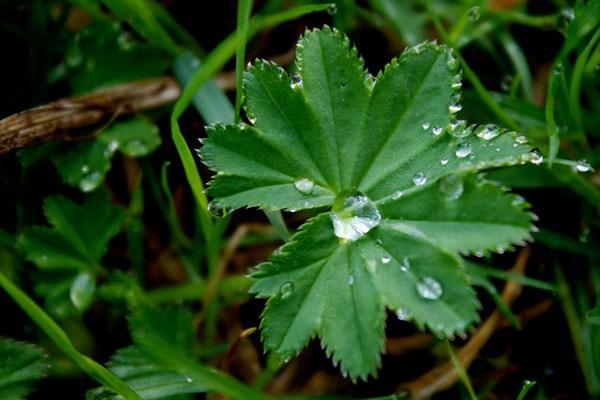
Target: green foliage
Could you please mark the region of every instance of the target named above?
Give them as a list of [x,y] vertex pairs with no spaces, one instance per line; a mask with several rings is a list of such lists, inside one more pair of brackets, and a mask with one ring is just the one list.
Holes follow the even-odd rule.
[[81,205],[61,196],[49,197],[44,204],[44,212],[52,227],[36,226],[25,228],[18,240],[18,246],[25,258],[34,263],[42,273],[42,278],[37,288],[40,294],[47,298],[47,306],[55,314],[62,315],[85,310],[91,302],[95,288],[96,274],[102,269],[101,260],[107,249],[108,241],[118,233],[124,218],[123,211],[112,205],[106,192],[100,191],[88,197]]
[[310,339],[318,335],[324,348],[344,374],[364,379],[378,369],[384,339],[385,307],[444,337],[464,332],[477,318],[478,300],[470,286],[459,255],[503,251],[530,238],[531,218],[522,199],[505,193],[506,189],[473,175],[479,170],[539,160],[526,144],[525,138],[491,125],[471,126],[453,117],[460,109],[460,71],[451,50],[429,42],[408,49],[374,78],[365,71],[363,62],[346,37],[333,29],[307,31],[298,43],[296,66],[299,74],[289,77],[281,67],[259,60],[245,74],[246,112],[251,124],[211,126],[200,153],[206,165],[218,172],[209,187],[213,208],[255,207],[294,210],[326,206],[332,209],[313,218],[266,263],[255,269],[253,293],[268,299],[262,322],[262,336],[266,347],[287,359],[300,351]]
[[147,155],[156,149],[161,143],[158,127],[151,122],[140,117],[136,117],[120,122],[113,123],[99,134],[94,140],[84,141],[68,146],[63,146],[52,155],[52,160],[60,174],[67,184],[78,187],[85,192],[93,191],[103,182],[105,175],[111,168],[111,160],[117,151],[132,157],[139,157]]
[[46,357],[40,349],[30,344],[15,341],[10,339],[0,338],[0,372],[0,398],[7,400],[13,400],[24,399],[31,392],[33,383],[45,375],[48,366],[45,360]]

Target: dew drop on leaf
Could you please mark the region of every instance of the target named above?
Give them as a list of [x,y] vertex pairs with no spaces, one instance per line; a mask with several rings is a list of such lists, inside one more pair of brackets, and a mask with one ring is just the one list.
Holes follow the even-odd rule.
[[447,159],[444,159],[440,160],[440,162],[442,166],[446,166],[448,164],[449,160]]
[[89,172],[89,170],[90,170],[88,165],[86,164],[85,164],[81,166],[81,172],[85,174]]
[[459,103],[454,103],[456,104],[451,104],[448,108],[449,112],[452,113],[457,113],[462,110],[462,105]]
[[441,179],[439,185],[439,189],[443,196],[445,200],[450,201],[457,200],[462,194],[464,190],[464,186],[462,177],[457,174],[452,174],[446,176]]
[[460,144],[459,144],[455,152],[455,155],[459,158],[464,158],[468,156],[472,153],[472,149],[469,143],[462,143]]
[[348,278],[348,283],[350,286],[354,285],[354,277],[353,275],[349,275]]
[[399,190],[392,194],[392,198],[393,200],[397,200],[403,196],[403,191]]
[[446,58],[447,67],[450,69],[448,70],[454,71],[458,68],[459,64],[457,59],[454,57],[453,52],[452,53],[451,51],[447,53],[447,60]]
[[100,184],[102,180],[102,175],[98,172],[92,172],[84,177],[80,180],[79,185],[80,189],[84,192],[90,192],[97,188]]
[[296,73],[292,75],[292,81],[290,86],[293,90],[294,89],[302,87],[302,79],[300,75],[301,74]]
[[473,22],[477,21],[480,17],[480,7],[476,6],[469,9],[468,14],[469,19]]
[[591,166],[587,160],[583,159],[577,161],[574,167],[575,172],[579,172],[583,173],[588,172],[592,169]]
[[110,156],[118,149],[119,145],[118,141],[114,140],[111,140],[107,145],[105,153],[105,156],[109,157]]
[[375,244],[377,247],[381,247],[383,243],[381,239],[377,239],[375,240]]
[[333,15],[337,13],[338,9],[336,4],[335,3],[332,3],[328,6],[327,10],[328,14]]
[[443,131],[443,128],[441,127],[434,127],[432,130],[432,131],[435,136],[439,136]]
[[383,264],[387,264],[390,263],[391,259],[392,259],[391,256],[387,255],[383,255],[385,256],[382,256],[381,261]]
[[363,194],[358,194],[341,200],[338,206],[334,206],[334,210],[330,215],[333,225],[335,235],[339,238],[355,241],[374,228],[381,222],[381,216],[375,204]]
[[193,381],[191,377],[187,376],[185,378],[188,383],[191,383]]
[[367,268],[367,270],[371,273],[376,273],[377,263],[375,260],[369,259],[371,260],[366,260]]
[[409,311],[408,309],[401,307],[397,309],[396,315],[398,319],[399,320],[404,321],[408,321],[412,319],[412,315]]
[[534,149],[531,153],[531,155],[530,162],[535,165],[539,165],[543,163],[544,159],[544,158],[540,151],[536,149]]
[[294,183],[294,187],[300,192],[305,195],[309,195],[313,193],[314,187],[314,182],[311,180],[307,178],[303,178],[296,180]]
[[406,272],[410,270],[410,262],[408,258],[409,257],[404,257],[400,266],[400,268],[402,272]]
[[425,122],[422,124],[422,128],[425,130],[427,130],[431,127],[431,123],[429,122]]
[[526,137],[522,135],[520,135],[516,137],[515,141],[519,144],[526,144],[528,141]]
[[413,183],[417,186],[421,186],[427,183],[427,176],[422,172],[417,172],[413,177],[412,179]]
[[443,294],[443,290],[441,285],[436,279],[429,277],[424,277],[416,284],[416,288],[418,293],[422,298],[430,300],[436,300],[440,298]]
[[480,138],[487,141],[493,139],[498,136],[500,131],[499,130],[497,125],[493,124],[489,124],[481,126],[476,130],[476,135]]
[[281,285],[280,290],[280,295],[282,299],[286,299],[291,296],[294,290],[294,286],[292,282],[288,281],[286,281]]

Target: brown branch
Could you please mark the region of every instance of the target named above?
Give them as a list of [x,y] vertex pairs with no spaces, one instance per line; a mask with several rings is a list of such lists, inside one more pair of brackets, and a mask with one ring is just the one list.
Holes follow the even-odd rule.
[[[412,381],[404,385],[400,390],[408,388],[411,393],[412,399],[417,400],[430,398],[434,394],[449,388],[455,384],[459,379],[459,375],[451,362],[448,362],[436,367]],[[503,320],[502,314],[497,310],[490,315],[466,344],[457,352],[457,356],[466,371],[485,344],[486,344]],[[513,303],[520,293],[521,288],[521,284],[513,281],[508,281],[505,286],[502,295],[502,299],[509,305]],[[511,271],[519,274],[523,273],[530,254],[530,248],[524,248],[520,253]]]

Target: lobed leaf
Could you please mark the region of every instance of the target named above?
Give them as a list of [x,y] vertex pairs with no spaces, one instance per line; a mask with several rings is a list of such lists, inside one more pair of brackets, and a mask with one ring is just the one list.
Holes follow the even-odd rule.
[[44,375],[48,369],[48,365],[45,360],[45,355],[40,349],[28,343],[18,342],[11,339],[0,338],[0,359],[2,362],[0,365],[0,398],[7,400],[15,400],[24,399],[31,392],[33,383]]

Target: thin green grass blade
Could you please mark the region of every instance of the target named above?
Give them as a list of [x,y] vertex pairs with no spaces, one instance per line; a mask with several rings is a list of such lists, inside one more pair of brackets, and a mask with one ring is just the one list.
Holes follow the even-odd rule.
[[237,19],[237,36],[241,38],[237,45],[236,54],[236,65],[235,69],[236,77],[236,96],[234,122],[237,123],[240,119],[240,114],[243,91],[242,93],[243,74],[245,63],[247,37],[248,33],[248,25],[253,3],[253,0],[238,0]]

